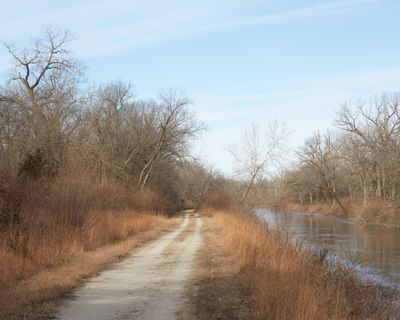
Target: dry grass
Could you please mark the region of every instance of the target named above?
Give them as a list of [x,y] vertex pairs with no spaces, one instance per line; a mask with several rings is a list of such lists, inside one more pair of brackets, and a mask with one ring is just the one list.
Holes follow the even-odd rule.
[[0,245],[0,289],[11,285],[44,269],[61,265],[77,257],[81,254],[107,244],[123,240],[128,237],[151,229],[163,222],[166,218],[160,215],[170,210],[169,204],[158,194],[152,190],[138,191],[108,180],[100,184],[93,181],[82,172],[77,179],[76,175],[69,174],[61,175],[54,179],[50,179],[32,181],[26,180],[2,180],[0,191]]
[[85,216],[82,228],[77,229],[69,224],[57,224],[52,218],[52,214],[40,212],[29,220],[32,224],[29,230],[13,229],[5,231],[1,237],[0,248],[0,289],[9,287],[20,280],[33,275],[45,269],[55,267],[79,258],[84,253],[108,244],[120,241],[130,236],[145,232],[165,223],[166,217],[154,214],[138,213],[130,211],[121,212],[103,211],[105,212],[94,211]]
[[238,268],[233,259],[232,255],[227,254],[221,240],[221,226],[215,223],[214,218],[211,213],[207,215],[202,212],[203,227],[202,228],[202,245],[196,255],[196,262],[192,270],[191,282],[186,291],[187,300],[185,306],[177,318],[180,320],[245,320],[252,319],[245,293],[239,282],[238,272]]
[[[168,225],[170,220],[164,213],[173,211],[174,207],[158,193],[151,190],[139,191],[116,182],[104,181],[100,185],[82,172],[77,175],[70,173],[47,179],[29,180],[9,177],[5,179],[0,179],[0,310],[17,310],[19,306],[35,301],[52,298],[49,292],[57,295],[72,286],[83,277],[96,271],[119,255],[126,254],[128,247],[135,246],[132,240]],[[115,245],[129,238],[130,246],[118,246],[111,250],[105,248]],[[61,275],[58,270],[68,270],[68,275]]]
[[39,270],[33,275],[17,282],[7,288],[0,289],[0,319],[33,319],[48,319],[57,303],[57,299],[63,296],[76,286],[81,280],[92,276],[112,263],[124,258],[127,254],[131,253],[134,248],[160,235],[160,233],[167,231],[176,226],[180,219],[168,219],[162,216],[155,216],[151,218],[152,222],[143,216],[143,220],[135,225],[140,229],[136,229],[138,233],[123,241],[102,246],[94,250],[84,251],[70,258],[68,262],[49,268]]
[[254,319],[304,320],[317,319],[321,320],[328,319],[393,319],[393,309],[385,303],[388,301],[383,298],[384,292],[376,288],[362,284],[356,280],[350,272],[338,266],[328,269],[323,254],[319,257],[308,253],[299,253],[296,248],[281,239],[275,234],[267,230],[264,224],[246,214],[218,212],[213,219],[220,229],[221,240],[225,249],[228,253],[234,257],[234,262],[239,270],[238,276],[245,287],[249,297],[251,311]]

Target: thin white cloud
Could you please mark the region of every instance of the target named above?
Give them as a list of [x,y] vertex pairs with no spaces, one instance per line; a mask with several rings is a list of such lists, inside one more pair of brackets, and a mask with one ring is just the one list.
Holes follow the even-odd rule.
[[289,21],[308,18],[323,16],[347,12],[351,12],[362,9],[369,5],[379,2],[381,0],[358,0],[350,1],[337,1],[330,3],[321,4],[298,9],[280,13],[276,13],[260,16],[256,16],[242,19],[238,19],[221,24],[207,27],[212,30],[249,27]]
[[[215,8],[211,5],[196,8],[184,9],[177,16],[174,11],[172,14],[165,13],[160,17],[155,17],[145,22],[130,22],[120,25],[116,25],[98,34],[103,38],[105,34],[107,38],[116,40],[112,45],[107,47],[109,52],[108,53],[125,51],[137,47],[199,36],[228,30],[253,27],[276,23],[280,23],[310,18],[363,10],[370,5],[379,2],[379,0],[348,0],[346,1],[338,1],[315,5],[285,12],[268,14],[260,16],[252,16],[243,18],[237,17],[237,13],[231,13],[230,17],[225,15],[226,7]],[[93,53],[98,53],[103,51],[85,39],[82,39],[82,43],[87,42],[92,49]],[[125,41],[120,41],[122,36],[126,36]]]
[[[269,10],[268,2],[257,0],[250,1],[226,0],[216,2],[210,0],[200,1],[193,1],[173,0],[169,1],[153,0],[145,2],[141,1],[115,0],[117,1],[87,1],[82,4],[80,1],[66,3],[43,1],[36,10],[32,2],[27,11],[17,10],[21,5],[21,1],[16,1],[14,8],[10,3],[5,9],[5,14],[0,22],[0,29],[9,31],[2,36],[7,40],[20,39],[26,37],[26,28],[37,34],[43,25],[55,24],[72,30],[79,40],[75,43],[75,51],[84,57],[107,56],[125,52],[137,47],[184,39],[228,30],[253,27],[276,23],[281,23],[322,16],[361,11],[380,0],[348,0],[334,1],[281,12],[277,12],[255,15],[254,11],[260,12]],[[14,19],[17,11],[19,15],[18,20]]]
[[[297,89],[289,90],[283,89],[279,91],[250,93],[245,95],[240,94],[224,95],[194,95],[199,114],[203,115],[209,120],[225,120],[246,114],[248,115],[257,116],[257,113],[262,112],[268,107],[272,108],[277,104],[281,106],[289,101],[298,101],[303,98],[318,104],[323,107],[325,97],[333,98],[338,103],[344,102],[345,99],[356,98],[365,98],[380,94],[385,91],[400,91],[400,68],[392,68],[374,69],[344,74],[331,75],[323,77],[314,78],[306,80],[302,78],[300,83],[291,83],[289,87]],[[217,108],[218,112],[214,112]]]

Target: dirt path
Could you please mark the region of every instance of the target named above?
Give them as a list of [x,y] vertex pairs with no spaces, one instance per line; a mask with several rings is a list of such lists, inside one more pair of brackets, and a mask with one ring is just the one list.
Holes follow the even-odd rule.
[[165,235],[140,249],[131,257],[118,264],[114,265],[112,269],[104,271],[89,281],[81,288],[77,290],[73,299],[62,301],[55,318],[64,320],[75,319],[95,320],[160,319],[168,320],[176,318],[176,313],[182,309],[186,301],[184,294],[185,287],[190,277],[191,269],[195,254],[201,243],[201,234],[202,220],[196,213],[187,213],[183,222],[176,230]]

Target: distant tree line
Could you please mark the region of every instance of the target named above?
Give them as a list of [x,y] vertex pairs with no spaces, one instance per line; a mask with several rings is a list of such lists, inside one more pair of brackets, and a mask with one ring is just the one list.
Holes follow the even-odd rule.
[[400,183],[400,94],[384,94],[380,97],[375,98],[368,102],[347,103],[340,108],[336,121],[337,131],[328,131],[324,134],[317,133],[306,141],[304,145],[298,152],[299,162],[298,167],[287,174],[287,186],[293,186],[289,189],[293,195],[297,195],[298,199],[311,202],[318,199],[330,200],[339,202],[339,199],[345,197],[362,199],[365,206],[369,199],[395,200],[400,197],[399,191]]
[[[350,215],[355,214],[361,217],[363,212],[371,211],[363,218],[375,220],[372,216],[379,215],[378,208],[372,207],[373,203],[387,204],[383,209],[382,204],[380,210],[388,209],[396,220],[400,196],[400,95],[396,93],[386,93],[366,101],[349,102],[342,105],[338,110],[334,129],[328,130],[324,133],[316,133],[305,141],[304,145],[296,151],[297,159],[296,164],[291,168],[283,170],[276,176],[259,182],[257,189],[260,194],[258,200],[268,201],[275,204],[279,207],[288,202],[310,205],[321,203],[326,203],[339,208],[340,214]],[[352,208],[352,204],[357,204],[356,208]],[[348,212],[354,210],[358,213]]]
[[[233,197],[254,207],[263,206],[278,210],[288,210],[292,207],[296,210],[304,210],[314,205],[316,211],[320,210],[347,216],[355,216],[366,221],[399,223],[400,193],[400,93],[385,93],[366,101],[346,102],[338,109],[334,128],[323,133],[317,132],[307,139],[295,153],[296,157],[294,164],[289,167],[282,166],[282,160],[285,156],[284,145],[286,134],[283,126],[273,122],[264,132],[254,124],[246,131],[242,142],[229,150],[236,161],[237,173]],[[325,207],[315,206],[324,203]],[[300,207],[290,205],[299,203]]]

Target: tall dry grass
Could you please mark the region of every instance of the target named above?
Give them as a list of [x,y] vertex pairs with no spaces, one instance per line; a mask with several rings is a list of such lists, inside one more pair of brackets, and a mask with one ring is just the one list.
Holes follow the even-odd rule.
[[66,263],[78,258],[82,254],[87,251],[93,250],[107,244],[123,240],[130,236],[150,230],[162,224],[166,218],[160,215],[141,213],[130,211],[117,212],[113,211],[94,211],[85,216],[82,228],[75,228],[69,224],[58,224],[50,213],[42,212],[36,213],[34,218],[30,217],[31,228],[24,230],[13,228],[3,233],[0,243],[0,287],[6,287],[20,280],[37,273],[45,269]]
[[254,218],[240,213],[228,213],[220,211],[214,215],[214,220],[220,227],[221,240],[226,250],[232,255],[239,270],[239,277],[245,287],[249,297],[251,309],[254,319],[305,320],[316,319],[321,320],[328,319],[332,320],[347,319],[395,319],[394,315],[395,311],[384,291],[372,286],[363,284],[356,280],[352,273],[339,265],[327,268],[324,255],[318,256],[305,252],[301,253],[292,245],[267,229],[266,225]]
[[9,181],[7,186],[0,191],[0,214],[3,218],[0,222],[0,289],[6,288],[21,280],[50,268],[74,261],[84,253],[108,244],[117,242],[133,235],[147,231],[164,223],[168,219],[162,213],[174,210],[171,204],[154,191],[149,190],[139,191],[111,182],[97,183],[84,176],[63,175],[51,180],[37,181]]

